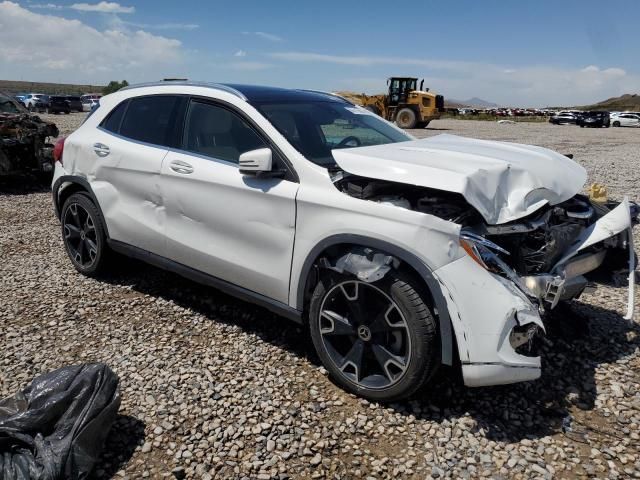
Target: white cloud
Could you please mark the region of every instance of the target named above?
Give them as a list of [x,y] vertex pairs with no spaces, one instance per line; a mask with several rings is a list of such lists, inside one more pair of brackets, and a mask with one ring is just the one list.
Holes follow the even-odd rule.
[[242,34],[245,35],[253,35],[269,41],[272,42],[276,43],[283,42],[283,38],[277,35],[265,32],[259,31],[255,31],[251,32],[247,31],[243,31]]
[[247,53],[243,50],[239,50],[232,54],[236,57],[246,57],[247,55]]
[[28,7],[30,8],[39,9],[43,9],[60,10],[64,8],[63,6],[55,4],[49,3],[45,4],[29,4]]
[[75,10],[87,12],[112,13],[135,13],[135,7],[127,7],[123,6],[116,2],[101,1],[97,4],[81,3],[76,3],[70,6],[70,8]]
[[182,62],[183,52],[180,41],[152,34],[142,30],[131,32],[114,29],[98,30],[89,26],[78,20],[72,20],[53,15],[44,15],[30,11],[13,2],[4,1],[0,3],[0,78],[17,78],[22,75],[26,78],[45,77],[58,81],[79,82],[84,79],[103,81],[113,78],[126,78],[130,80],[162,78],[164,73]]
[[[367,66],[372,72],[387,71],[389,66],[408,67],[395,74],[425,75],[425,85],[450,98],[465,98],[477,96],[506,105],[537,106],[555,105],[564,106],[588,104],[625,93],[636,93],[640,85],[640,74],[631,74],[620,68],[602,68],[592,65],[581,68],[535,65],[517,67],[487,63],[414,58],[371,56],[348,56],[295,51],[291,52],[276,52],[269,55],[272,59],[289,62],[317,64],[332,64],[360,69]],[[387,73],[382,73],[377,83],[372,80],[372,76],[352,78],[349,82],[346,76],[341,82],[333,81],[328,88],[378,93],[386,88],[384,81]]]
[[130,22],[122,22],[122,25],[137,28],[157,30],[183,30],[187,31],[199,29],[201,25],[189,23],[172,23],[150,24]]

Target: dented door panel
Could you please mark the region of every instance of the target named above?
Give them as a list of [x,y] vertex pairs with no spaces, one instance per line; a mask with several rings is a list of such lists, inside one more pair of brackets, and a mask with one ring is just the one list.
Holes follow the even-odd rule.
[[298,184],[278,178],[262,178],[242,175],[235,164],[171,150],[164,162],[162,172],[162,189],[166,197],[167,229],[167,257],[175,261],[287,304],[291,259],[294,245],[296,211],[295,200]]

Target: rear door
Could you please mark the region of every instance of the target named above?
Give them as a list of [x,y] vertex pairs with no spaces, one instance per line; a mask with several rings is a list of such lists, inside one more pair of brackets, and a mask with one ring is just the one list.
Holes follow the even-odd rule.
[[160,255],[165,253],[164,229],[165,223],[165,211],[159,183],[162,162],[175,135],[177,121],[183,100],[180,96],[164,95],[151,95],[129,99],[118,105],[100,125],[86,147],[89,151],[94,168],[92,186],[102,208],[111,238]]
[[182,149],[169,151],[162,168],[162,188],[166,201],[167,256],[175,261],[284,303],[288,301],[289,280],[294,240],[296,211],[295,199],[299,183],[283,178],[272,178],[241,174],[238,165],[239,155],[247,151],[267,147],[272,147],[275,168],[284,166],[275,149],[264,135],[237,111],[228,106],[209,101],[192,99],[187,110]]

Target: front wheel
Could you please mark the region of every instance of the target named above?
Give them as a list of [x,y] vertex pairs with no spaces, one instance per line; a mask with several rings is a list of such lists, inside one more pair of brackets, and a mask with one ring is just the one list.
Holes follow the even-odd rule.
[[316,286],[310,305],[310,331],[315,348],[322,362],[336,382],[348,391],[374,401],[393,401],[409,397],[427,383],[439,366],[440,347],[435,320],[417,282],[403,272],[392,270],[382,279],[374,283],[366,283],[355,278],[330,272]]
[[405,129],[410,129],[415,128],[417,121],[416,114],[412,109],[408,108],[403,108],[398,111],[396,118],[396,123],[398,127]]
[[103,227],[102,218],[99,211],[89,196],[82,193],[75,193],[68,198],[64,204],[61,215],[62,236],[66,251],[73,265],[79,272],[89,276],[95,276],[102,272],[105,268],[108,247],[106,241],[106,235]]
[[614,121],[612,125],[614,127],[620,127],[620,122],[618,121]]

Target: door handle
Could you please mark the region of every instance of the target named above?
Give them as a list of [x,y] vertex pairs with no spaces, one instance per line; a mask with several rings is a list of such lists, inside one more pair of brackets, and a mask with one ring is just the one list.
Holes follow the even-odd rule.
[[110,154],[110,150],[108,146],[101,143],[96,143],[93,145],[94,151],[99,157],[105,157]]
[[189,174],[193,173],[194,170],[191,164],[178,160],[174,160],[170,163],[170,167],[174,172],[182,174]]

